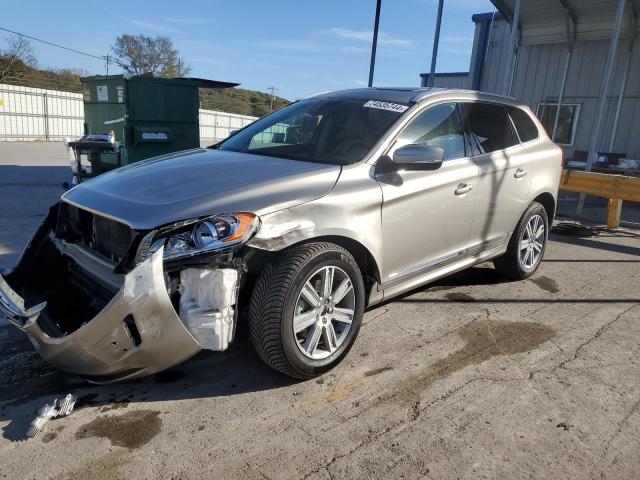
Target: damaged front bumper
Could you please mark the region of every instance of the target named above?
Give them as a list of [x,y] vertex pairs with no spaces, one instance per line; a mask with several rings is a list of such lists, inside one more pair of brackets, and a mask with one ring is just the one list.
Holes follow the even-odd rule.
[[60,338],[49,336],[41,327],[38,318],[44,307],[42,303],[28,310],[21,309],[19,297],[4,280],[0,280],[0,310],[13,325],[24,331],[43,359],[59,369],[84,376],[99,382],[110,382],[138,377],[154,373],[186,360],[200,351],[201,347],[182,323],[171,303],[164,281],[162,251],[158,251],[124,277],[124,285],[98,315],[73,332]]
[[[67,275],[71,263],[77,268],[76,263],[68,258],[46,221],[40,228],[27,248],[15,270],[4,277],[0,274],[0,316],[25,333],[44,360],[61,370],[80,375],[98,383],[107,383],[149,375],[184,361],[205,348],[213,350],[225,350],[232,338],[235,328],[234,304],[237,297],[237,277],[229,275],[230,269],[196,268],[190,267],[177,273],[183,284],[178,288],[187,292],[190,296],[176,300],[168,289],[162,248],[121,277],[121,286],[114,295],[93,310],[75,307],[71,288],[59,278]],[[213,286],[223,293],[205,302],[197,290],[198,283],[218,281],[221,276],[210,273],[224,272],[225,283]],[[98,313],[85,319],[64,322],[65,318],[72,318],[77,311]],[[221,305],[216,305],[222,294],[225,298]],[[59,306],[66,301],[72,306]]]

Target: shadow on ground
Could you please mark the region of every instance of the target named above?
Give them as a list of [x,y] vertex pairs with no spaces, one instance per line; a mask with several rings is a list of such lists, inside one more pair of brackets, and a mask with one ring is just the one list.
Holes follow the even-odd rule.
[[240,336],[228,351],[219,353],[203,351],[183,364],[144,379],[109,385],[93,385],[79,377],[62,372],[50,367],[39,357],[23,334],[3,324],[0,328],[0,341],[3,345],[3,359],[0,363],[0,421],[10,421],[1,431],[4,438],[14,441],[24,440],[31,421],[41,406],[72,392],[79,397],[75,408],[98,407],[103,411],[126,407],[131,403],[138,403],[220,397],[270,389],[275,389],[293,384],[294,380],[277,373],[262,363],[254,352],[246,335]]

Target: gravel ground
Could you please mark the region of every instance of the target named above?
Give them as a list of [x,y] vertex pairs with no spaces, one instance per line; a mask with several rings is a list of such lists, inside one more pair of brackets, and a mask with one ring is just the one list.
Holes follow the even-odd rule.
[[[295,382],[264,367],[242,337],[225,353],[203,352],[187,362],[148,379],[110,386],[94,386],[45,366],[23,336],[6,325],[0,325],[0,478],[156,478],[454,478],[587,478],[636,479],[640,477],[640,273],[640,236],[637,231],[620,230],[585,239],[552,234],[545,260],[537,274],[528,281],[510,282],[496,274],[489,263],[480,265],[368,311],[357,342],[345,361],[333,371],[313,381]],[[12,263],[57,191],[67,160],[61,145],[53,165],[62,170],[9,180],[3,172],[48,168],[38,165],[3,167],[4,144],[0,147],[0,263]],[[79,395],[78,407],[69,417],[53,420],[36,439],[24,439],[30,422],[40,405],[70,391]]]

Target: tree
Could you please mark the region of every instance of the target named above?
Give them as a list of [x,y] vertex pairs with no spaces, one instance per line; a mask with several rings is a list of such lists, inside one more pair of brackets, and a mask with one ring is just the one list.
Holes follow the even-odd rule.
[[178,57],[178,51],[174,48],[172,40],[165,36],[149,37],[142,34],[134,35],[124,34],[116,39],[115,43],[112,47],[112,51],[125,71],[132,75],[138,75],[149,74],[160,77],[180,77],[189,73],[190,68],[183,59]]
[[4,79],[11,79],[13,80],[21,78],[29,69],[37,67],[37,62],[33,54],[33,49],[28,39],[18,35],[6,38],[6,47],[0,51],[0,82]]

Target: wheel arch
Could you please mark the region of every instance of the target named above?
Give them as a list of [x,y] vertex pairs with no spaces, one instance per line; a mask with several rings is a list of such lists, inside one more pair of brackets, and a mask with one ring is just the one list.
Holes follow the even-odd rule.
[[550,226],[555,216],[556,210],[556,199],[551,193],[547,192],[542,192],[535,197],[532,201],[540,203],[544,208],[546,212],[549,225]]
[[[376,283],[381,283],[381,274],[379,266],[373,254],[364,244],[357,240],[343,235],[323,235],[302,239],[297,242],[287,244],[283,247],[276,250],[265,250],[254,248],[254,258],[252,264],[262,257],[262,261],[257,262],[258,265],[276,256],[285,249],[305,244],[320,242],[329,242],[340,246],[346,249],[354,258],[362,273],[364,283],[367,288],[371,287]],[[255,258],[256,254],[258,258]]]
[[307,239],[290,246],[319,242],[326,242],[333,243],[342,247],[351,253],[363,274],[363,279],[366,286],[373,281],[380,283],[381,277],[379,267],[373,255],[365,245],[358,241],[349,237],[337,235],[326,235]]

